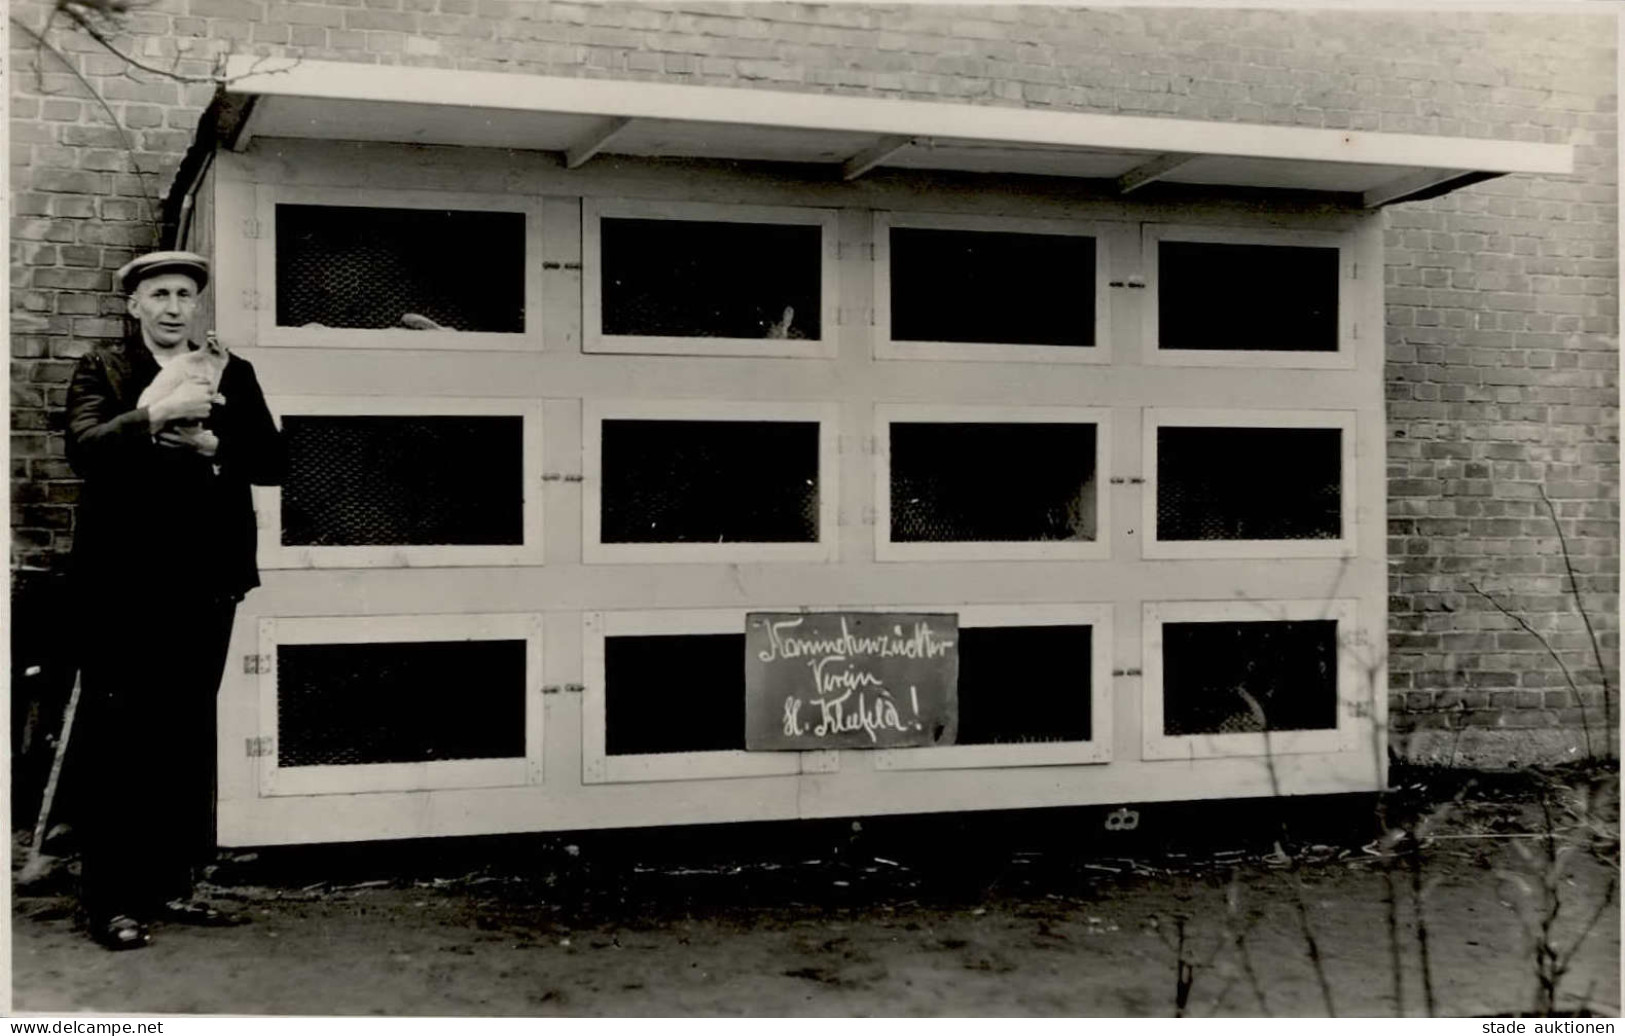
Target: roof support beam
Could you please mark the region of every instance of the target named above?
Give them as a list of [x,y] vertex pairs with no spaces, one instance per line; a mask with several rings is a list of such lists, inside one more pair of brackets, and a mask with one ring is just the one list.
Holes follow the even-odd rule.
[[226,146],[233,152],[240,153],[246,150],[253,136],[253,117],[262,99],[258,96],[249,96],[246,101],[234,106],[236,118],[223,135]]
[[565,151],[565,164],[568,169],[578,168],[592,158],[616,136],[629,126],[634,120],[628,117],[617,117],[607,119],[592,132],[581,139]]
[[1179,152],[1173,152],[1159,155],[1119,176],[1117,183],[1119,193],[1127,194],[1147,184],[1158,180],[1200,156],[1194,154]]
[[877,141],[874,145],[848,158],[842,165],[842,179],[846,181],[854,180],[880,165],[893,156],[915,144],[915,138],[904,136],[886,136]]
[[1362,201],[1364,207],[1371,208],[1406,200],[1417,200],[1434,196],[1487,179],[1495,178],[1498,174],[1459,169],[1426,169],[1394,180],[1363,192]]

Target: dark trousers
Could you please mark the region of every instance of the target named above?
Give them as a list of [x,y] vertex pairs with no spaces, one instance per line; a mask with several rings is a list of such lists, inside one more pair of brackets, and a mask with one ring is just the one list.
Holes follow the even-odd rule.
[[208,861],[215,846],[216,702],[236,607],[233,600],[182,605],[133,604],[98,630],[83,654],[81,692],[83,787],[81,901],[93,924],[117,915],[148,919],[164,901],[191,895],[193,867]]

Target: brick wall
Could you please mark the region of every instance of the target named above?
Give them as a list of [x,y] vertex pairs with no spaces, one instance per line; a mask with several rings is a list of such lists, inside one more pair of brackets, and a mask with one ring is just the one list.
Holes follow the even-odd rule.
[[[1600,728],[1599,674],[1541,490],[1552,499],[1610,674],[1617,685],[1618,506],[1615,29],[1611,15],[1122,9],[819,4],[574,3],[524,0],[159,0],[128,15],[117,42],[140,61],[203,77],[220,52],[753,87],[1575,144],[1576,175],[1508,178],[1387,212],[1392,701],[1400,751],[1489,762],[1562,756],[1580,744],[1581,709]],[[77,487],[63,461],[59,417],[71,359],[93,340],[118,334],[122,302],[110,293],[110,271],[157,239],[150,211],[168,185],[211,89],[138,72],[58,17],[44,34],[55,53],[13,28],[12,454],[14,594],[56,569],[71,543]],[[1475,583],[1539,630],[1586,691],[1578,701],[1546,648],[1470,588]],[[36,31],[47,26],[48,4],[15,0],[12,15]]]

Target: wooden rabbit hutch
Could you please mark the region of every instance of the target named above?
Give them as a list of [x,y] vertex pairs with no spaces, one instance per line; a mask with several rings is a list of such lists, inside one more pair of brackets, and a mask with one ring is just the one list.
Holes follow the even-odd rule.
[[[220,706],[220,841],[238,845],[1261,796],[1333,792],[1376,790],[1384,779],[1386,575],[1382,207],[1506,173],[1569,171],[1565,146],[310,61],[274,74],[235,64],[230,87],[207,113],[177,189],[180,244],[215,257],[211,326],[255,364],[291,448],[287,484],[258,493],[263,581],[241,610]],[[747,618],[757,612],[816,618],[933,616],[957,652],[926,743],[814,741],[764,748],[747,744]]]

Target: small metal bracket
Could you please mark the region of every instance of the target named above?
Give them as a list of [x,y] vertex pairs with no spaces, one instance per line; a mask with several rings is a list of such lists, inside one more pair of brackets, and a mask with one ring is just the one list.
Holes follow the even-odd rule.
[[1138,811],[1122,807],[1107,815],[1104,827],[1109,831],[1129,831],[1137,829],[1140,819]]
[[1128,484],[1139,485],[1145,483],[1145,478],[1137,476],[1114,476],[1109,479],[1110,484]]
[[272,755],[274,751],[274,745],[273,738],[266,736],[245,738],[245,755],[250,758],[260,758]]
[[543,270],[581,270],[583,265],[579,262],[568,263],[556,261],[545,261],[541,264]]
[[1142,670],[1138,668],[1121,668],[1112,670],[1112,676],[1138,676],[1142,675]]
[[1147,286],[1143,276],[1135,275],[1122,280],[1113,280],[1108,282],[1109,286],[1115,288],[1120,288],[1143,289]]
[[544,473],[541,477],[541,481],[546,482],[573,482],[578,483],[583,481],[584,476],[580,474],[575,474],[550,472]]
[[248,674],[267,674],[273,672],[273,659],[271,655],[265,654],[251,654],[243,656],[243,673]]

